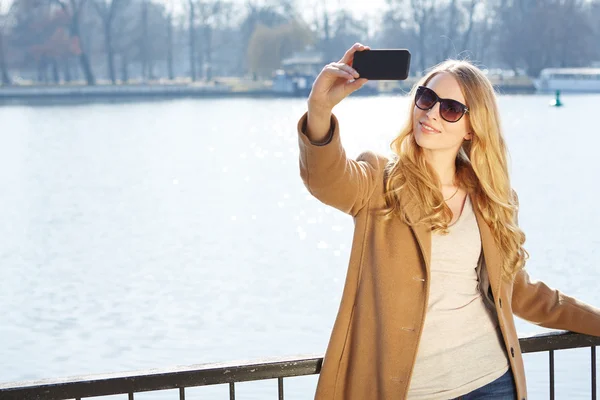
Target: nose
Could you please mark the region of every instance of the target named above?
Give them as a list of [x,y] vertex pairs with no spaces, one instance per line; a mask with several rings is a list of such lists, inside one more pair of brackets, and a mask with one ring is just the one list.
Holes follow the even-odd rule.
[[433,107],[426,112],[426,115],[431,118],[437,120],[439,117],[440,108],[440,103],[438,102],[436,102]]

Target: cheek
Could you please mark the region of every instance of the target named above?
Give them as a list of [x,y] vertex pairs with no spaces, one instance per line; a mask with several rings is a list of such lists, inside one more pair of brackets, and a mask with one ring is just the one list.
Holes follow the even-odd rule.
[[416,130],[418,126],[420,118],[421,120],[426,112],[420,109],[415,106],[413,110],[413,129]]
[[455,123],[451,123],[445,122],[443,125],[443,129],[453,137],[457,142],[461,142],[464,138],[468,132],[466,123],[461,120],[461,121]]

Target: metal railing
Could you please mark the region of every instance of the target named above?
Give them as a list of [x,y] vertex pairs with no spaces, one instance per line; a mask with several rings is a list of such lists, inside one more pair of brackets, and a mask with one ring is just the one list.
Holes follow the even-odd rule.
[[[117,373],[58,379],[0,384],[0,400],[51,400],[78,399],[90,397],[123,394],[128,394],[129,400],[133,400],[136,393],[174,389],[179,389],[179,400],[185,400],[186,388],[211,385],[229,384],[229,400],[235,400],[235,384],[250,381],[277,379],[279,400],[284,400],[284,391],[283,378],[319,374],[323,360],[321,356],[307,357],[275,358],[244,363],[227,363],[209,364],[125,373]],[[549,351],[550,399],[554,399],[554,351],[586,347],[591,347],[592,400],[596,400],[596,346],[600,345],[600,337],[590,336],[568,332],[557,332],[519,339],[522,353]]]

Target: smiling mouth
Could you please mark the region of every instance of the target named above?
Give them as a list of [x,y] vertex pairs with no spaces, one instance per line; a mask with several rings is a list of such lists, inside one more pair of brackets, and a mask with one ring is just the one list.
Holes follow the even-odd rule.
[[441,132],[422,122],[420,122],[421,127],[426,131],[428,132],[435,133],[441,133]]

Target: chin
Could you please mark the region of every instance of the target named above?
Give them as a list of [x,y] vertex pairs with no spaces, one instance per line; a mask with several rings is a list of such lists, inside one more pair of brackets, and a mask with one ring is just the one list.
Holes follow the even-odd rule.
[[416,143],[418,147],[419,147],[426,150],[439,150],[443,148],[442,144],[433,140],[427,140],[430,138],[425,137],[424,138],[422,134],[418,133],[414,135],[415,143]]
[[426,137],[425,139],[422,134],[423,133],[418,132],[414,132],[414,138],[415,142],[419,147],[426,148],[428,147],[426,143],[427,143]]

